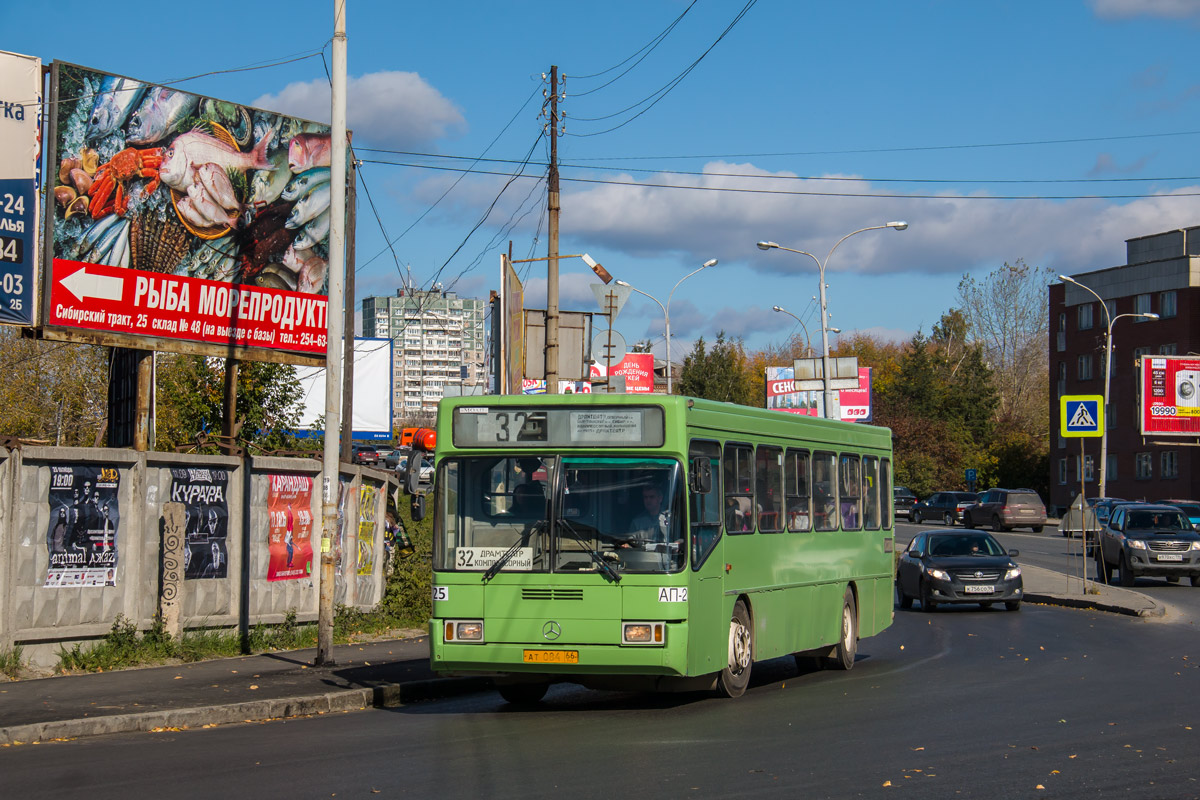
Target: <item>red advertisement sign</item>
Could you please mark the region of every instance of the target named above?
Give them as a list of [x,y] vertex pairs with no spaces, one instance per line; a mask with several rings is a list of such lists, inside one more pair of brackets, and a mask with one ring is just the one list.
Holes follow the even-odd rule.
[[872,421],[871,394],[871,369],[867,367],[858,367],[859,389],[843,389],[838,392],[840,409],[839,413],[842,420],[868,422]]
[[[625,376],[625,393],[653,393],[654,387],[653,354],[649,353],[627,353],[622,361],[613,367],[612,376]],[[594,377],[605,377],[605,366],[601,364],[592,364],[590,374]]]
[[311,506],[313,481],[312,477],[290,474],[269,474],[268,506],[269,524],[269,558],[267,580],[272,581],[301,579],[312,575],[313,550],[311,544],[313,517]]
[[227,345],[266,347],[303,352],[324,353],[326,347],[327,299],[323,296],[195,278],[131,270],[126,268],[55,259],[53,265],[47,324],[142,335],[159,335],[171,338]]
[[1189,436],[1200,435],[1200,357],[1148,356],[1141,359],[1140,403],[1139,414],[1142,434]]
[[[766,367],[766,392],[767,408],[786,412],[819,417],[823,417],[823,397],[820,391],[795,391],[793,367]],[[871,422],[873,418],[872,406],[871,367],[859,367],[859,387],[855,389],[843,389],[834,392],[838,405],[838,418],[844,421]]]

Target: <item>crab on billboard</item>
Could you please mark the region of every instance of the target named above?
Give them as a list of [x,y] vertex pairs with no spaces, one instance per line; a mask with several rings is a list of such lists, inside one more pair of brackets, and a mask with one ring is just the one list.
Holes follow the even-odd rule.
[[51,130],[43,325],[49,330],[85,329],[93,335],[87,340],[147,347],[136,339],[154,336],[158,348],[264,360],[315,363],[326,349],[331,136],[327,126],[55,61],[51,79]]
[[1144,356],[1140,363],[1140,395],[1139,414],[1141,435],[1200,436],[1200,358],[1172,356]]
[[0,51],[0,324],[32,325],[34,321],[35,303],[34,298],[38,256],[37,239],[39,224],[39,208],[38,197],[41,129],[42,67],[38,58]]

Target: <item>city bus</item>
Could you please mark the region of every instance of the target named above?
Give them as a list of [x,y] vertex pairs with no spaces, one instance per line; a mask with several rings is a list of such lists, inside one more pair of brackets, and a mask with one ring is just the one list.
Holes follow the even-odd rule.
[[852,669],[860,638],[877,634],[892,623],[894,586],[891,435],[888,429],[679,396],[580,394],[446,398],[439,403],[435,489],[427,510],[434,515],[431,663],[439,673],[494,675],[501,695],[511,703],[538,703],[552,682],[568,681],[599,688],[713,690],[734,698],[746,691],[753,663],[790,654],[833,668]]

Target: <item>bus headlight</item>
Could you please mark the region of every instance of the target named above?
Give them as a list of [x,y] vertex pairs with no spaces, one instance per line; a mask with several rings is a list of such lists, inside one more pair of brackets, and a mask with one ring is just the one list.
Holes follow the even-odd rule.
[[622,644],[630,644],[662,645],[665,641],[665,622],[628,622],[623,624],[622,631]]
[[483,642],[483,620],[447,620],[444,624],[444,641],[449,642],[472,642],[479,643]]

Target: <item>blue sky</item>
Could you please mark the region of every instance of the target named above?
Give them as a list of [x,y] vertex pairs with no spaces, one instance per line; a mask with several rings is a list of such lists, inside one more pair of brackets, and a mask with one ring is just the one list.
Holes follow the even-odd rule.
[[[955,304],[957,281],[1019,259],[1065,273],[1124,264],[1124,239],[1199,223],[1200,78],[1194,68],[1200,0],[1032,0],[821,3],[789,0],[613,0],[604,4],[522,2],[401,3],[354,0],[348,3],[349,118],[378,220],[362,192],[357,231],[357,296],[393,294],[407,270],[419,286],[436,280],[466,296],[484,296],[498,285],[498,260],[511,238],[516,258],[545,255],[544,178],[548,147],[541,133],[542,75],[555,63],[565,75],[561,252],[588,252],[612,273],[665,302],[676,281],[711,257],[721,262],[678,287],[671,306],[674,357],[722,329],[754,348],[782,343],[798,326],[770,308],[780,304],[802,317],[818,339],[816,268],[810,258],[753,246],[764,238],[823,257],[841,236],[865,226],[906,219],[908,231],[871,231],[851,238],[830,258],[827,277],[832,325],[904,340]],[[164,4],[110,13],[93,3],[67,2],[0,9],[1,48],[158,82],[330,51],[333,3],[265,4],[211,0],[203,5]],[[212,75],[176,85],[192,92],[328,120],[328,82],[320,56],[263,69]],[[615,325],[631,341],[662,337],[661,309],[635,294]],[[593,311],[592,272],[578,259],[562,262],[562,308]],[[531,305],[544,305],[544,266],[535,263],[526,273]],[[667,86],[703,54],[701,61],[653,105],[618,113]],[[483,174],[442,169],[513,173],[530,153],[525,179]],[[634,56],[683,14],[657,46]]]

